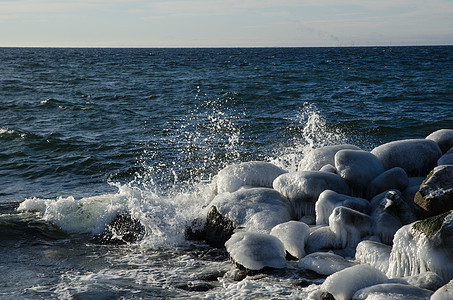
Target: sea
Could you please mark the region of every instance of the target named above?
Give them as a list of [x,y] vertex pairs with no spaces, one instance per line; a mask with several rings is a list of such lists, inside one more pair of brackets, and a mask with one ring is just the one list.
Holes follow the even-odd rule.
[[[367,151],[389,141],[424,137],[438,129],[453,128],[453,46],[408,46],[402,47],[253,48],[0,48],[0,299],[306,299],[324,279],[311,277],[290,261],[284,270],[240,277],[225,251],[210,247],[201,241],[187,241],[185,231],[192,221],[205,216],[205,209],[213,197],[212,181],[220,169],[232,164],[248,161],[268,161],[294,172],[300,160],[312,149],[330,144],[351,143]],[[124,244],[105,244],[97,238],[120,212],[139,221],[145,232],[141,240]]]

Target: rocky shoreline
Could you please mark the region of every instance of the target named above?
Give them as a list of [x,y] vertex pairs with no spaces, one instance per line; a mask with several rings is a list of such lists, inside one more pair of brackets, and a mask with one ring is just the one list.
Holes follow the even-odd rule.
[[194,221],[194,226],[187,231],[188,238],[205,240],[209,244],[218,248],[225,247],[235,265],[244,270],[252,272],[287,267],[288,259],[297,260],[299,268],[327,276],[320,289],[311,295],[311,299],[385,299],[403,297],[414,299],[453,299],[453,129],[441,129],[424,138],[394,141],[379,146],[370,151],[364,151],[353,145],[336,145],[315,149],[300,162],[298,172],[288,172],[270,163],[254,161],[231,165],[219,172],[212,181],[216,195],[206,209],[206,219]]

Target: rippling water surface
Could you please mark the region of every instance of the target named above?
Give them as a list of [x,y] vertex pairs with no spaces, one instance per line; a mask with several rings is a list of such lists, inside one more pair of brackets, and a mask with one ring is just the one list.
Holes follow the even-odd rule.
[[[234,281],[230,275],[232,267],[224,253],[184,240],[184,228],[194,218],[203,214],[202,208],[210,199],[209,181],[221,168],[238,161],[269,160],[292,171],[309,148],[328,144],[349,142],[368,150],[383,142],[406,138],[422,138],[439,128],[453,128],[453,46],[437,47],[197,49],[88,49],[0,48],[0,269],[0,297],[45,299],[58,297],[80,299],[121,298],[240,298],[245,296],[267,298],[277,295],[284,297],[303,297],[307,292],[299,284],[303,277],[294,267],[274,276]],[[127,212],[145,224],[147,234],[141,243],[124,246],[101,245],[92,240],[118,212]]]

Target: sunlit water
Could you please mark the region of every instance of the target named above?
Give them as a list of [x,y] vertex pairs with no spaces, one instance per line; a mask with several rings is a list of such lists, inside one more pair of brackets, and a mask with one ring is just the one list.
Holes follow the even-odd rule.
[[[224,252],[185,239],[184,230],[195,218],[205,216],[204,206],[214,197],[210,181],[221,168],[240,161],[259,160],[270,161],[288,170],[295,170],[300,159],[313,148],[328,144],[353,143],[366,150],[389,140],[423,137],[440,128],[453,128],[453,74],[453,47],[381,47],[376,48],[162,49],[0,49],[0,179],[0,299],[94,299],[211,298],[215,299],[272,298],[304,298],[323,280],[306,273],[291,262],[282,272],[252,276],[239,281],[235,269]],[[145,225],[145,236],[141,241],[128,245],[101,245],[95,238],[118,213],[127,213]]]

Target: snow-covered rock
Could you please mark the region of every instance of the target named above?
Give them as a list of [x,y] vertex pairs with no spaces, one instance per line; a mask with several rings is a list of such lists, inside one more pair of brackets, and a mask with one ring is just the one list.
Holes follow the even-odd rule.
[[216,196],[209,205],[206,223],[206,241],[210,244],[216,247],[222,247],[224,242],[230,238],[234,228],[243,227],[249,231],[255,231],[269,233],[272,228],[278,224],[292,220],[294,216],[293,208],[289,200],[273,189],[267,188],[243,188],[232,193],[223,193]]
[[299,171],[283,174],[276,178],[273,183],[273,188],[289,199],[293,203],[297,219],[299,219],[305,215],[314,215],[315,213],[314,205],[322,191],[329,189],[344,194],[349,194],[349,188],[345,181],[338,175],[329,172],[315,171]]
[[389,260],[392,247],[378,242],[368,240],[364,240],[359,243],[356,248],[356,252],[355,257],[356,261],[363,264],[368,264],[385,273],[388,271],[389,264]]
[[369,265],[364,264],[350,267],[335,273],[327,277],[325,281],[321,286],[322,289],[333,295],[336,300],[350,300],[356,292],[361,289],[383,283],[387,280],[387,276],[382,272]]
[[384,283],[382,284],[375,285],[362,289],[358,290],[352,297],[353,300],[364,300],[368,299],[377,300],[386,300],[390,299],[395,300],[429,300],[433,292],[429,290],[409,285],[396,283]]
[[440,129],[428,135],[426,138],[427,139],[431,140],[437,143],[443,153],[447,152],[447,151],[453,147],[453,129]]
[[213,180],[217,194],[220,194],[226,192],[233,192],[244,186],[259,187],[267,187],[271,188],[274,180],[278,176],[287,172],[279,167],[271,163],[260,161],[249,161],[251,162],[246,162],[230,165],[219,171]]
[[442,154],[440,149],[436,142],[426,139],[409,139],[407,140],[402,140],[390,142],[379,146],[374,149],[370,152],[380,159],[383,165],[386,170],[396,167],[400,167],[404,169],[408,176],[425,176],[429,172],[437,165],[437,161]]
[[356,146],[348,144],[343,144],[339,145],[334,145],[326,146],[319,148],[315,149],[307,154],[299,164],[298,169],[300,171],[316,171],[320,170],[323,166],[328,165],[334,165],[334,157],[337,152],[341,150],[346,149],[360,150],[360,148]]
[[430,217],[453,209],[453,165],[443,165],[437,167],[428,175],[426,179],[421,185],[415,196],[414,202],[421,208],[422,217]]
[[316,252],[310,254],[299,260],[298,264],[299,268],[313,271],[319,274],[327,276],[333,274],[342,270],[356,265],[356,263],[347,260],[341,256],[333,253],[327,252]]
[[272,228],[270,234],[278,238],[282,242],[284,246],[286,251],[292,256],[299,259],[305,256],[305,245],[308,239],[310,233],[310,229],[308,225],[302,222],[294,221],[290,221],[283,223],[279,224]]
[[372,221],[371,217],[367,215],[352,209],[340,206],[335,208],[329,218],[329,227],[331,231],[335,233],[338,241],[339,240],[343,248],[348,247],[354,247],[362,240],[360,239],[368,235],[369,235],[371,229]]
[[325,190],[319,195],[318,200],[315,204],[316,220],[316,224],[328,224],[328,220],[335,207],[341,206],[350,208],[358,211],[364,213],[368,213],[370,205],[368,200],[361,198],[354,197],[338,193],[331,190]]
[[277,238],[268,234],[249,232],[239,232],[232,235],[230,239],[225,244],[226,249],[232,259],[240,268],[242,267],[248,270],[261,270],[267,267],[278,269],[286,267],[285,249],[281,241]]
[[340,150],[335,155],[335,166],[338,171],[338,174],[344,179],[351,189],[351,194],[354,196],[363,197],[369,183],[380,174],[384,172],[384,168],[380,160],[375,156],[369,152],[360,150]]
[[394,277],[411,276],[430,271],[435,273],[446,282],[453,279],[453,250],[453,210],[446,213],[407,225],[398,230],[394,237],[392,249],[389,262],[389,269],[387,273],[388,277]]
[[371,181],[367,188],[366,195],[366,199],[372,199],[376,195],[385,191],[393,189],[396,189],[400,191],[404,191],[409,185],[409,181],[408,177],[406,173],[402,168],[398,167],[394,167],[380,174],[375,178]]

